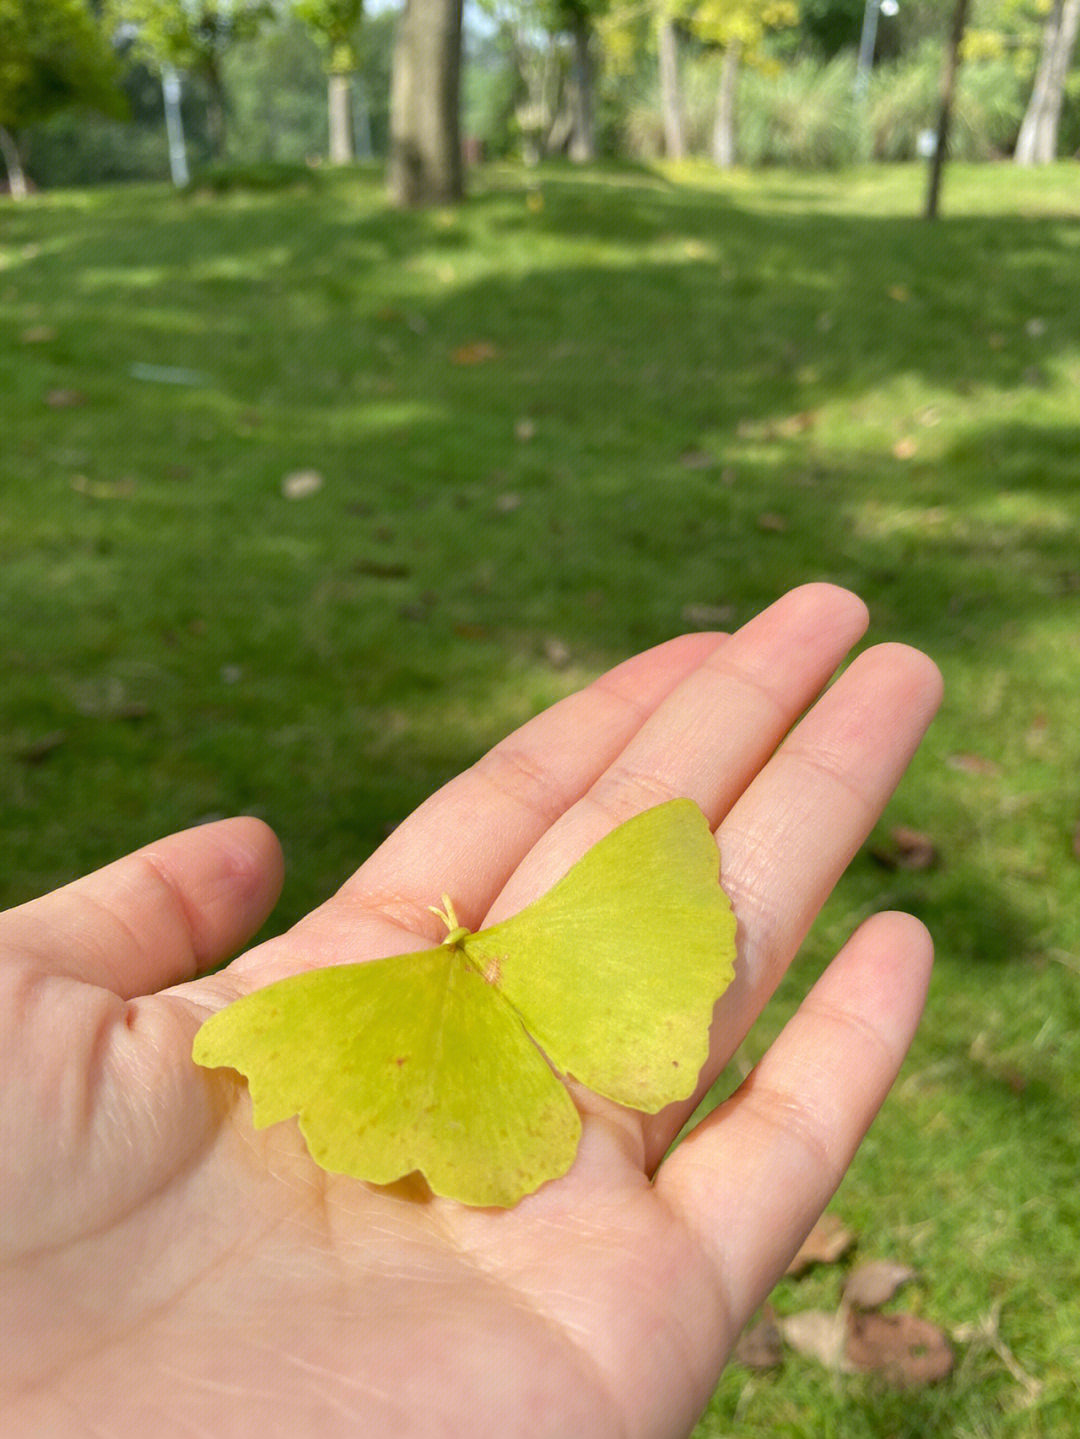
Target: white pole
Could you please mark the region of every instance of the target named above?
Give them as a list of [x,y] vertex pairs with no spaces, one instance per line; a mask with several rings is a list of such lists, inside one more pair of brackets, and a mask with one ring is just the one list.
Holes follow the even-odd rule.
[[164,66],[162,73],[162,85],[168,141],[169,161],[172,181],[175,186],[182,187],[188,185],[189,175],[180,103],[181,95],[181,82],[179,74],[172,66]]

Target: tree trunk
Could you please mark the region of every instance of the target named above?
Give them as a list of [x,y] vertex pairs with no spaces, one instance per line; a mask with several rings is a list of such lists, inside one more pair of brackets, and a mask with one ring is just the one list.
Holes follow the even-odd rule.
[[394,45],[391,97],[390,193],[395,204],[405,207],[459,201],[463,192],[459,107],[463,0],[405,0]]
[[1056,0],[1044,30],[1040,60],[1030,101],[1021,126],[1014,155],[1015,162],[1024,166],[1051,162],[1056,158],[1058,129],[1065,84],[1080,25],[1080,0]]
[[930,174],[925,213],[927,219],[932,220],[937,217],[940,189],[948,142],[951,113],[960,61],[960,54],[967,18],[969,0],[956,0],[951,30],[941,79],[939,115],[934,153],[930,165]]
[[683,159],[686,153],[685,122],[678,63],[678,45],[675,26],[669,17],[659,21],[658,36],[659,74],[665,141],[665,154],[672,159]]
[[589,162],[596,158],[596,150],[593,111],[593,67],[591,51],[591,35],[587,21],[581,20],[575,26],[573,33],[573,54],[568,97],[572,124],[568,149],[569,158],[576,162]]
[[732,39],[724,52],[719,85],[712,149],[714,161],[719,168],[732,168],[736,162],[736,143],[737,87],[741,47],[739,40]]
[[220,161],[224,156],[227,134],[226,128],[227,100],[224,82],[217,58],[212,56],[206,62],[203,72],[207,85],[207,97],[206,118],[207,136],[213,157]]
[[25,199],[28,193],[28,187],[18,147],[15,138],[4,126],[0,126],[0,154],[3,158],[7,173],[10,195],[14,200]]
[[329,160],[331,165],[345,165],[353,163],[355,156],[353,137],[353,119],[351,97],[351,75],[344,73],[330,73],[328,79]]

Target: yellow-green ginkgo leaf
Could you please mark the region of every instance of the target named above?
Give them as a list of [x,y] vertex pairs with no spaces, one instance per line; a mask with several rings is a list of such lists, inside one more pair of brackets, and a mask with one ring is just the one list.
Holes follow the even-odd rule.
[[208,1019],[196,1035],[193,1056],[201,1066],[235,1068],[248,1078],[255,1124],[259,1129],[296,1115],[312,1157],[324,1169],[384,1185],[419,1170],[435,1193],[474,1205],[508,1206],[569,1169],[577,1149],[581,1119],[555,1069],[615,1101],[649,1113],[692,1094],[707,1055],[712,1007],[733,976],[735,919],[718,881],[718,852],[705,818],[690,800],[673,800],[633,817],[595,845],[547,894],[509,920],[472,934],[459,926],[447,901],[448,938],[435,950],[302,973],[244,997]]

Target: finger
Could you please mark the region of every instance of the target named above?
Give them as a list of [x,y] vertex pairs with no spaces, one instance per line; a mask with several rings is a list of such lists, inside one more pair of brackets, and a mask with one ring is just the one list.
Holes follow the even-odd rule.
[[161,839],[61,889],[0,915],[0,944],[6,953],[18,956],[39,972],[63,976],[104,987],[125,999],[149,993],[189,978],[225,959],[251,937],[268,915],[280,891],[283,870],[280,847],[271,830],[260,820],[244,817],[213,822]]
[[286,941],[244,958],[234,975],[255,968],[261,979],[294,970],[297,942],[301,940],[308,963],[339,959],[344,932],[360,958],[366,949],[389,954],[419,934],[441,939],[438,923],[426,908],[447,893],[452,897],[462,923],[475,928],[506,879],[544,830],[588,787],[668,694],[726,641],[723,635],[700,633],[674,639],[630,659],[537,716],[502,741],[479,762],[443,787],[402,824],[333,898],[299,925]]
[[811,991],[760,1064],[730,1099],[701,1122],[666,1160],[655,1178],[658,1192],[696,1236],[722,1288],[733,1337],[771,1289],[836,1188],[896,1076],[922,1013],[932,960],[932,944],[924,927],[909,915],[879,914],[862,926]]
[[857,596],[831,585],[813,584],[790,592],[740,629],[692,671],[633,733],[577,804],[543,838],[500,895],[488,921],[514,913],[553,884],[577,858],[618,823],[643,809],[681,795],[696,801],[714,826],[769,756],[801,712],[812,702],[867,626],[866,608]]
[[722,881],[738,921],[736,973],[717,1010],[710,1059],[702,1073],[695,1098],[684,1106],[674,1106],[647,1124],[647,1153],[650,1164],[657,1162],[702,1094],[737,1048],[792,960],[820,908],[871,829],[906,768],[941,700],[941,677],[935,665],[922,653],[901,645],[881,645],[861,654],[800,722],[726,816],[718,831]]

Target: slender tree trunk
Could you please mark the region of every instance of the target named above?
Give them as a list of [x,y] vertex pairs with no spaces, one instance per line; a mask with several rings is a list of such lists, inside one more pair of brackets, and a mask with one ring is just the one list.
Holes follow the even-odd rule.
[[391,95],[391,134],[389,182],[392,199],[399,207],[454,202],[462,197],[463,187],[459,110],[462,14],[463,0],[406,0],[398,25],[394,50]]
[[925,215],[931,221],[937,217],[940,190],[948,143],[951,114],[960,62],[960,54],[969,8],[969,0],[956,0],[952,23],[941,80],[939,114],[934,153],[931,160]]
[[670,159],[683,159],[686,153],[685,116],[680,83],[677,36],[674,24],[670,18],[664,18],[659,23],[657,39],[658,43],[659,74],[665,141],[665,152]]
[[587,21],[582,20],[575,27],[573,34],[573,56],[568,97],[572,123],[568,149],[569,159],[578,162],[588,162],[596,158],[596,150],[593,111],[593,68],[590,31]]
[[1080,24],[1080,0],[1056,0],[1043,32],[1042,49],[1032,95],[1021,126],[1014,154],[1015,163],[1025,166],[1052,162],[1056,158],[1058,129],[1065,85]]
[[346,73],[331,73],[328,78],[329,161],[331,165],[347,165],[355,160],[351,87],[351,75]]
[[208,93],[206,115],[207,135],[214,158],[220,160],[224,157],[227,135],[226,121],[227,113],[227,99],[223,77],[216,57],[211,57],[206,63],[203,73],[207,83]]
[[9,191],[13,199],[25,199],[28,193],[28,187],[17,143],[14,137],[4,126],[0,126],[0,154],[3,158],[8,177]]
[[741,43],[733,38],[724,51],[717,100],[716,116],[713,134],[712,152],[714,161],[719,168],[732,168],[736,162],[737,87],[741,50]]

